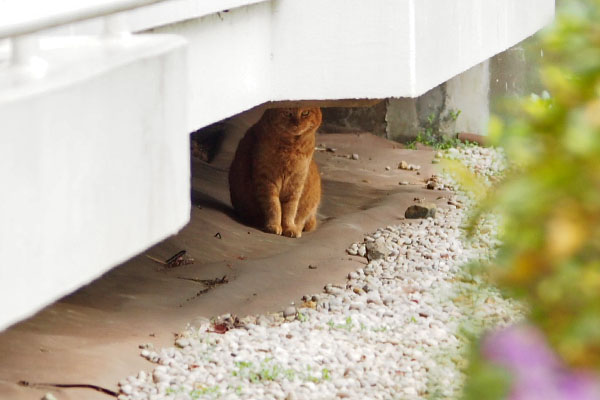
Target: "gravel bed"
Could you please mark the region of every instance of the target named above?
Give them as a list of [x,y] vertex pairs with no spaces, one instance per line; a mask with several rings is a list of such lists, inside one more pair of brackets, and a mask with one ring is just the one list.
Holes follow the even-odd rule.
[[[348,274],[346,286],[326,285],[324,293],[306,295],[299,304],[289,306],[281,313],[246,317],[241,320],[227,314],[214,320],[198,319],[176,339],[175,346],[156,351],[150,346],[143,346],[141,355],[157,365],[151,373],[143,371],[120,382],[121,399],[336,399],[445,399],[458,397],[464,380],[465,352],[469,345],[468,336],[484,329],[511,324],[523,317],[521,305],[502,298],[496,289],[487,285],[465,268],[470,262],[490,257],[497,246],[495,218],[489,217],[481,221],[475,240],[465,240],[462,222],[471,201],[465,193],[444,190],[438,192],[448,200],[448,206],[438,208],[435,218],[404,221],[398,225],[382,228],[346,249],[349,254],[368,257],[368,265]],[[499,150],[473,147],[449,150],[437,156],[460,161],[491,183],[505,167],[504,157]],[[438,177],[447,187],[455,186],[448,176]]]

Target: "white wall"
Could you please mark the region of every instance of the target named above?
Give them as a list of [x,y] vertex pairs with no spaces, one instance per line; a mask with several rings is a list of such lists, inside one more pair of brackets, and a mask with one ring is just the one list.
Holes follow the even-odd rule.
[[220,15],[215,14],[157,29],[153,32],[177,34],[188,39],[189,97],[189,130],[192,131],[270,100],[272,88],[271,49],[271,2],[264,2],[255,5],[239,8]]
[[[271,0],[174,0],[123,13],[132,31],[148,31],[180,34],[189,40],[190,112],[189,128],[194,130],[264,102],[274,100],[416,97],[528,37],[552,20],[555,0]],[[96,34],[102,31],[102,21],[96,20],[52,30],[53,33]]]
[[367,1],[361,0],[332,0],[325,2],[318,0],[307,0],[300,2],[289,0],[281,0],[273,2],[272,45],[273,58],[271,63],[273,82],[271,97],[276,100],[303,99],[383,98],[393,96],[404,96],[410,93],[409,79],[410,41],[408,26],[409,15],[405,2],[393,0]]
[[416,97],[443,82],[521,41],[539,30],[553,19],[554,11],[554,0],[469,0],[451,1],[429,0],[404,0],[414,5],[414,33],[415,53],[414,88],[409,97]]
[[[186,127],[186,77],[184,40],[174,37],[144,35],[113,45],[108,41],[88,40],[44,41],[42,54],[53,66],[43,79],[21,77],[10,86],[7,71],[0,71],[0,82],[4,83],[0,97],[0,181],[2,185],[0,202],[0,329],[34,312],[44,305],[94,279],[111,267],[137,254],[166,236],[177,232],[189,219],[189,145]],[[68,62],[69,47],[85,55],[77,63]]]
[[418,0],[380,0],[376,1],[354,0],[275,0],[232,9],[228,12],[157,28],[153,31],[180,34],[190,40],[189,65],[192,82],[190,94],[190,129],[196,129],[266,101],[279,100],[415,97],[521,41],[551,21],[554,14],[554,0]]

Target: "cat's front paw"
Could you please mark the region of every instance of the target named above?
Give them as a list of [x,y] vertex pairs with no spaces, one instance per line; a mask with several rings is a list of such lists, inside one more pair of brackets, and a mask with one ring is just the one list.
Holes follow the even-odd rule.
[[284,229],[283,230],[283,236],[286,236],[292,238],[300,238],[302,234],[302,231],[296,227],[289,227]]
[[264,229],[264,231],[268,233],[272,233],[277,235],[281,235],[282,233],[282,229],[281,225],[271,224],[267,224]]

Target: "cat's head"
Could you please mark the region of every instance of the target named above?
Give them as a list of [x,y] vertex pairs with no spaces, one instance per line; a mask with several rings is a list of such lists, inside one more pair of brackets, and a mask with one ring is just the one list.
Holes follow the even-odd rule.
[[317,107],[311,108],[273,108],[266,111],[263,118],[267,118],[272,126],[278,133],[293,136],[299,136],[308,133],[314,133],[321,123],[322,117],[321,110]]

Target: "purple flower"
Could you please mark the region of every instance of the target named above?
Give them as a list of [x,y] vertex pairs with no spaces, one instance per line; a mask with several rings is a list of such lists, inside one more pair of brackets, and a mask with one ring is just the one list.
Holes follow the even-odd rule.
[[566,369],[556,354],[552,352],[541,332],[534,327],[523,325],[518,325],[493,333],[484,339],[482,350],[484,357],[488,360],[507,369],[511,373],[513,380],[508,400],[600,400],[600,382],[599,377],[593,374],[580,371],[571,371]]

